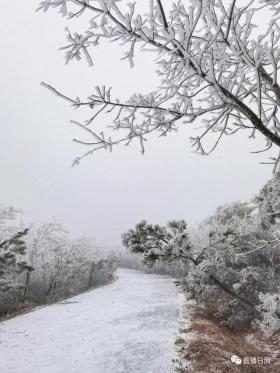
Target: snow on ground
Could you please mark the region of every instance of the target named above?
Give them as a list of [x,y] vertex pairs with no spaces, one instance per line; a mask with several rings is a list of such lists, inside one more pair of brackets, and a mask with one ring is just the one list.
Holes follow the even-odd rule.
[[181,372],[193,372],[193,365],[191,361],[187,359],[186,354],[186,349],[191,340],[195,338],[194,332],[190,331],[192,314],[192,309],[195,303],[191,296],[184,292],[179,286],[178,297],[179,309],[177,337],[176,340],[176,350],[177,354],[176,365],[176,371]]
[[0,323],[0,373],[7,373],[158,373],[168,373],[173,371],[173,365],[172,361],[175,357],[176,320],[178,315],[176,290],[171,277],[148,274],[133,270],[120,269],[117,272],[118,279],[113,283],[50,306],[39,309],[35,311],[4,322]]

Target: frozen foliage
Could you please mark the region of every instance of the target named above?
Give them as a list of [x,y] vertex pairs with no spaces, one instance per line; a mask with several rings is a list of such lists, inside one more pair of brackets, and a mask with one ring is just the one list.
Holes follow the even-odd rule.
[[273,225],[275,225],[280,216],[280,172],[276,172],[273,178],[267,182],[260,192],[256,199],[261,215],[262,221],[261,223],[264,229],[269,229]]
[[24,237],[28,234],[28,230],[26,229],[22,231],[15,234],[11,237],[1,242],[0,243],[0,292],[7,292],[12,289],[17,289],[22,287],[20,281],[15,280],[15,278],[19,280],[24,274],[28,274],[32,270],[31,266],[21,259],[26,253],[26,246],[24,241]]
[[213,227],[229,226],[233,227],[240,233],[247,233],[254,225],[254,219],[253,213],[256,208],[256,206],[247,202],[234,202],[236,203],[228,204],[224,205],[217,208],[215,214],[207,219],[203,222],[203,226],[209,230],[213,229]]
[[110,280],[115,266],[107,253],[102,251],[96,244],[95,239],[91,237],[83,237],[76,239],[71,239],[63,227],[55,221],[32,227],[28,236],[29,258],[34,270],[29,279],[28,286],[29,288],[26,295],[27,299],[34,301],[55,300],[60,298],[78,293],[102,282]]
[[[194,149],[201,154],[208,154],[214,150],[223,137],[245,130],[252,139],[258,131],[264,136],[266,142],[264,150],[280,145],[280,126],[279,119],[280,89],[278,77],[280,54],[279,44],[280,32],[277,17],[272,19],[265,30],[256,26],[255,17],[270,17],[271,8],[276,11],[279,2],[271,0],[260,4],[260,0],[255,0],[242,4],[220,0],[196,0],[165,3],[160,0],[150,0],[145,14],[137,14],[137,3],[109,0],[45,0],[40,2],[39,9],[46,11],[50,8],[59,8],[61,13],[69,19],[84,15],[91,19],[84,33],[74,33],[67,29],[66,62],[85,58],[91,66],[94,62],[91,55],[91,48],[99,45],[104,39],[128,46],[123,58],[129,62],[131,68],[134,64],[134,56],[137,50],[153,52],[157,54],[154,67],[161,78],[161,85],[149,94],[135,94],[124,103],[113,97],[110,87],[99,87],[86,99],[68,97],[60,93],[54,88],[44,83],[52,91],[72,104],[74,108],[87,107],[90,112],[89,117],[83,122],[72,121],[90,135],[88,140],[75,139],[78,143],[87,145],[89,149],[84,155],[76,159],[74,164],[78,164],[81,158],[101,148],[111,150],[114,145],[121,143],[128,144],[134,140],[139,141],[142,153],[144,150],[144,143],[153,131],[163,137],[184,123],[191,124],[200,129],[200,134],[191,138]],[[109,133],[102,128],[97,129],[96,118],[107,112],[115,114]],[[210,141],[203,140],[211,134]],[[275,158],[271,161],[277,163],[279,159]]]
[[273,252],[277,256],[277,251],[272,243],[264,248],[268,251],[262,250],[263,242],[268,242],[273,239],[270,235],[256,231],[249,234],[243,235],[227,227],[210,234],[209,242],[203,254],[202,259],[196,267],[192,267],[186,281],[187,286],[199,302],[215,303],[216,313],[216,317],[224,324],[234,327],[238,327],[250,324],[257,316],[257,312],[255,307],[259,301],[259,292],[277,291],[279,284],[276,280],[276,276],[271,272],[271,265],[270,256]]
[[[97,285],[111,280],[115,269],[115,265],[112,257],[98,246],[92,237],[83,237],[72,240],[61,224],[54,221],[41,224],[34,224],[28,229],[17,230],[4,223],[2,218],[2,229],[0,233],[6,237],[0,244],[0,315],[30,304],[41,304],[51,302],[61,298],[73,295]],[[4,219],[12,219],[15,215],[15,210],[5,209]]]
[[116,260],[118,267],[125,268],[140,270],[146,273],[156,274],[169,275],[175,278],[181,278],[188,273],[188,266],[185,262],[181,261],[168,262],[154,262],[152,267],[150,263],[145,264],[141,259],[141,257],[129,252],[125,248],[123,252],[119,247],[117,255]]
[[0,206],[0,227],[1,233],[5,227],[7,221],[11,221],[15,220],[20,211],[11,206],[9,207]]
[[278,293],[271,294],[267,293],[265,294],[261,293],[259,296],[260,300],[260,305],[257,307],[261,314],[261,320],[258,320],[256,324],[263,332],[269,336],[275,334],[280,331],[280,321],[279,317],[280,313],[280,294]]
[[[22,278],[30,273],[32,267],[26,263],[24,259],[27,248],[24,239],[28,233],[28,229],[18,226],[15,221],[19,212],[12,207],[0,207],[0,295],[12,291],[17,291],[22,288]],[[16,226],[11,226],[8,222],[14,222]]]
[[[258,308],[260,292],[277,292],[280,284],[278,268],[280,260],[279,251],[279,236],[273,232],[265,230],[258,226],[259,216],[246,215],[246,219],[237,217],[226,220],[223,225],[217,216],[218,225],[213,224],[210,230],[208,242],[203,253],[203,259],[196,268],[192,267],[185,283],[199,302],[215,303],[216,317],[224,324],[234,327],[247,327],[261,315]],[[210,219],[211,223],[215,222],[215,216]],[[218,283],[213,277],[217,277]]]
[[145,220],[136,225],[135,229],[130,230],[122,236],[124,246],[129,248],[132,253],[141,254],[143,262],[148,265],[152,265],[157,261],[169,263],[180,260],[188,261],[188,254],[191,247],[190,242],[186,228],[186,223],[183,221],[172,221],[168,223],[166,227],[161,227],[163,226],[148,224]]
[[[163,227],[142,222],[134,229],[123,235],[123,243],[131,252],[140,254],[145,262],[153,263],[159,261],[167,262],[181,261],[189,263],[189,272],[182,282],[183,286],[199,303],[210,304],[213,309],[218,320],[223,324],[236,328],[254,326],[269,334],[277,329],[280,318],[280,312],[278,303],[280,283],[280,256],[279,252],[280,242],[279,225],[276,220],[271,228],[263,227],[262,222],[271,206],[278,207],[268,202],[272,199],[277,199],[279,187],[279,175],[275,174],[274,178],[266,184],[257,198],[260,208],[252,203],[236,203],[218,208],[215,215],[205,220],[195,233],[189,233],[184,222],[173,222],[173,231],[170,225]],[[263,192],[269,190],[268,194]]]

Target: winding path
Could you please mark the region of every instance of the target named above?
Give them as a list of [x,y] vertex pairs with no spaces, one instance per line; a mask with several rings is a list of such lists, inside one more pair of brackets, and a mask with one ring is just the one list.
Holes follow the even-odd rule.
[[172,360],[175,356],[174,346],[178,308],[177,303],[176,290],[171,277],[147,274],[137,271],[125,269],[118,269],[117,274],[118,278],[115,282],[67,300],[0,323],[0,373],[7,373],[166,373],[173,372]]

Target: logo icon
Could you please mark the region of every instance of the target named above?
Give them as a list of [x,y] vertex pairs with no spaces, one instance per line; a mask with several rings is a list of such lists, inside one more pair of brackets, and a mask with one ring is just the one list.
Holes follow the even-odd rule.
[[236,364],[239,365],[243,364],[242,363],[242,359],[236,355],[232,355],[231,357],[231,361]]

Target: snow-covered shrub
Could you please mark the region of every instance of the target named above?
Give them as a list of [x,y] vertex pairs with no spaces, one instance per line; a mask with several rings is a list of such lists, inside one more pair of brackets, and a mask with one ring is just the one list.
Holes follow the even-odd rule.
[[[257,205],[240,202],[219,207],[214,215],[203,222],[197,231],[196,235],[203,236],[204,249],[201,248],[200,262],[197,267],[192,266],[187,281],[194,296],[199,302],[215,302],[217,309],[216,315],[222,323],[232,326],[249,325],[259,314],[258,308],[260,292],[266,293],[275,291],[280,285],[279,266],[280,260],[279,249],[280,238],[276,225],[268,230],[263,228],[260,217],[264,210],[260,211]],[[208,239],[205,233],[208,232]]]
[[257,308],[260,314],[258,319],[255,324],[259,329],[267,335],[270,336],[279,331],[280,331],[280,296],[279,292],[274,294],[266,293],[260,293],[259,297],[260,301],[260,304]]
[[207,229],[211,231],[218,229],[222,227],[228,227],[231,229],[233,229],[241,234],[246,234],[255,224],[255,217],[253,213],[257,206],[251,203],[238,201],[233,203],[220,206],[216,209],[215,214],[211,216],[203,221],[200,228]]
[[215,225],[215,230],[209,233],[209,240],[200,258],[200,261],[197,266],[191,266],[187,281],[188,287],[197,301],[204,303],[215,303],[216,311],[216,316],[222,323],[232,327],[248,326],[258,317],[259,313],[258,308],[260,292],[266,293],[275,291],[280,284],[279,278],[277,272],[274,267],[274,263],[270,258],[279,259],[279,252],[277,248],[279,243],[277,236],[272,232],[265,231],[253,224],[246,228],[246,234],[241,232],[245,232],[242,220],[238,225],[236,219],[223,225]]
[[271,228],[271,226],[276,224],[278,219],[280,218],[280,170],[274,174],[273,178],[268,181],[261,190],[256,198],[256,202],[258,206],[259,210],[259,215],[263,229],[267,229]]

